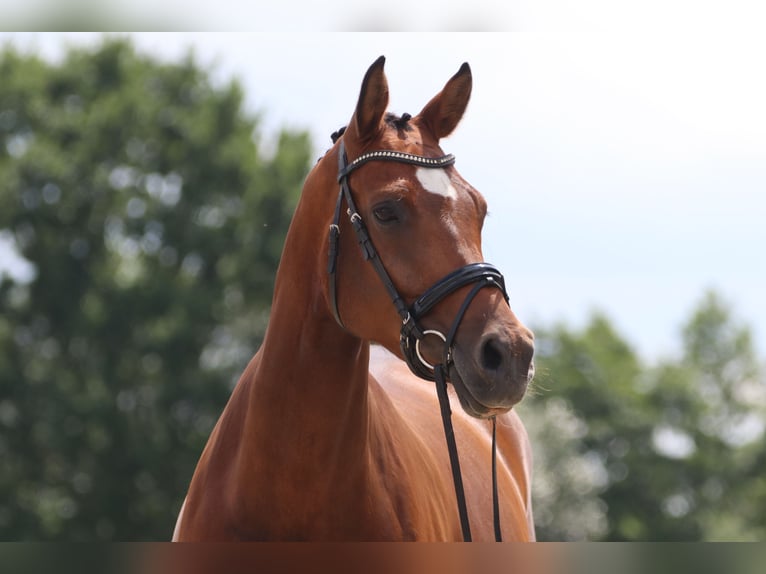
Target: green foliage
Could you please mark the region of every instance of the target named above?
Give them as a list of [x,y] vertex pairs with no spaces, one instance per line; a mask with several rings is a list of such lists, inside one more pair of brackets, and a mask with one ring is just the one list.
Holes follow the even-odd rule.
[[766,537],[766,484],[763,449],[766,420],[766,384],[756,361],[748,328],[736,322],[729,308],[714,294],[708,293],[683,329],[683,356],[665,360],[652,367],[645,366],[602,316],[596,315],[580,333],[562,326],[538,332],[538,363],[543,391],[522,404],[523,416],[533,438],[537,460],[534,487],[539,538],[544,539],[664,540],[758,540]]
[[216,87],[192,59],[168,65],[138,54],[126,41],[108,41],[96,49],[72,51],[58,66],[5,48],[0,57],[0,231],[34,267],[30,282],[0,277],[0,509],[0,539],[130,540],[167,539],[200,452],[237,376],[258,345],[264,330],[283,239],[310,160],[308,134],[282,132],[274,157],[258,153],[255,119],[242,111],[242,88],[235,82]]

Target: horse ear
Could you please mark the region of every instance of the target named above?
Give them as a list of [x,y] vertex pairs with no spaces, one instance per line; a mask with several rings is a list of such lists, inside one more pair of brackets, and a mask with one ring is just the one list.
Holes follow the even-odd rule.
[[382,119],[388,105],[389,97],[388,83],[384,72],[385,56],[380,56],[370,67],[364,77],[356,109],[351,124],[356,131],[356,136],[363,142],[371,141],[379,132]]
[[441,92],[428,102],[419,115],[422,120],[430,129],[437,139],[448,136],[455,128],[461,119],[469,101],[472,89],[472,76],[470,67],[467,63],[463,63],[460,69],[447,83]]

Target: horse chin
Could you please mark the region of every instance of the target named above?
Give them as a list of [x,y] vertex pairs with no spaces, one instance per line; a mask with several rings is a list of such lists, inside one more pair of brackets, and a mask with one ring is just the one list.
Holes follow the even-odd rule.
[[460,404],[462,408],[469,416],[480,419],[487,419],[505,414],[513,408],[515,402],[509,406],[493,407],[487,406],[477,399],[464,382],[457,368],[453,364],[449,371],[450,380],[456,392]]

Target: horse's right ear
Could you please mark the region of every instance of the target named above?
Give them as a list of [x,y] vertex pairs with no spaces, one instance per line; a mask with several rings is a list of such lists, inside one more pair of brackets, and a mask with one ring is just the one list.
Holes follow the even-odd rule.
[[448,81],[443,90],[432,99],[424,108],[419,115],[425,124],[430,128],[437,140],[447,136],[453,131],[463,116],[469,101],[472,89],[472,74],[468,64],[464,63],[456,74]]
[[350,125],[355,130],[355,135],[362,144],[367,143],[377,136],[381,128],[382,119],[388,106],[389,96],[388,84],[384,71],[385,56],[381,56],[371,65],[364,77],[356,109]]

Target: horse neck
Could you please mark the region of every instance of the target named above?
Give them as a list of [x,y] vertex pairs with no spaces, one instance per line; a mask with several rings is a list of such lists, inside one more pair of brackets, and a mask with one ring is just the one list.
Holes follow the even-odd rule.
[[[333,187],[334,174],[310,174],[288,233],[275,285],[275,291],[269,325],[249,386],[248,417],[248,440],[252,446],[251,458],[264,476],[271,472],[281,481],[294,474],[298,484],[305,485],[305,475],[322,469],[321,475],[328,478],[328,485],[342,486],[337,477],[350,480],[364,472],[368,420],[367,391],[369,360],[369,344],[347,333],[333,320],[323,289],[326,284],[324,250],[318,249],[319,238],[325,238],[328,215],[332,213],[334,198],[325,192]],[[326,187],[315,189],[317,179]]]

